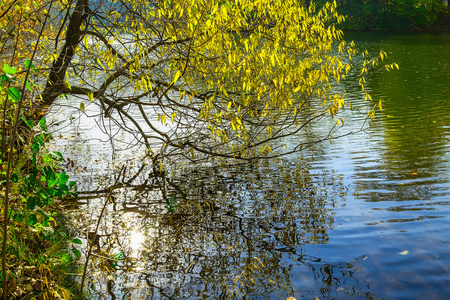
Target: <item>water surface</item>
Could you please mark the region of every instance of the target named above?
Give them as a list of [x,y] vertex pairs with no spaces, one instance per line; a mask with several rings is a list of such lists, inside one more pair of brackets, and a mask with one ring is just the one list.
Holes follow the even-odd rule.
[[[71,169],[74,177],[80,182],[81,198],[74,206],[73,216],[83,238],[86,231],[92,231],[108,190],[121,165],[127,161],[127,168],[120,180],[123,184],[114,190],[114,203],[109,204],[102,225],[90,276],[91,296],[96,299],[219,299],[234,298],[257,299],[285,299],[290,296],[304,299],[447,299],[450,290],[450,35],[396,35],[352,34],[358,48],[377,54],[381,49],[389,54],[388,62],[396,61],[401,70],[371,74],[367,86],[375,100],[384,99],[384,111],[377,114],[376,122],[364,132],[336,139],[294,156],[278,160],[225,166],[211,165],[192,166],[181,162],[176,163],[163,172],[142,163],[143,151],[139,149],[116,151],[96,123],[106,122],[106,127],[122,145],[135,142],[133,137],[117,130],[99,115],[95,107],[86,105],[86,113],[92,118],[77,115],[66,106],[55,115],[62,121],[68,120],[71,114],[77,120],[72,123],[66,122],[54,127],[56,139],[54,146],[88,172]],[[346,114],[346,130],[356,130],[360,125],[357,114]],[[80,107],[78,98],[59,104]],[[313,128],[314,133],[320,134],[320,128]],[[360,102],[361,108],[371,104]]]

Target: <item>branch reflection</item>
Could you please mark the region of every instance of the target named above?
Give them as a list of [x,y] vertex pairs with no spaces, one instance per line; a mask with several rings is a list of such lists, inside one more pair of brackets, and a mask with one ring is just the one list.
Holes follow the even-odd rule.
[[[129,167],[127,178],[123,178],[121,186],[115,186],[115,200],[104,219],[97,250],[97,259],[93,264],[94,270],[111,272],[109,279],[92,272],[93,287],[97,296],[140,299],[193,299],[208,298],[215,299],[244,298],[248,299],[301,297],[340,298],[351,298],[358,296],[375,299],[360,271],[359,257],[350,262],[330,262],[326,259],[306,253],[303,249],[306,244],[326,244],[329,239],[328,233],[334,226],[334,208],[345,197],[346,188],[337,174],[313,175],[303,163],[285,160],[275,162],[262,162],[225,167],[179,168],[163,172],[144,167]],[[84,192],[86,202],[79,204],[83,211],[96,211],[100,200],[90,199],[89,192]]]

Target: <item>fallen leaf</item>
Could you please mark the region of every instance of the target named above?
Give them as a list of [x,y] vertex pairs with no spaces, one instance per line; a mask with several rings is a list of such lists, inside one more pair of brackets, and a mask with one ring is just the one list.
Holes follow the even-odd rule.
[[340,287],[336,290],[339,291],[343,291],[345,289],[342,287]]
[[364,261],[368,259],[367,255],[363,260],[364,260]]
[[418,175],[418,173],[417,172],[414,172],[410,174],[412,175],[415,176],[413,175]]
[[397,253],[400,255],[407,255],[410,253],[406,250],[401,252]]
[[296,298],[292,297],[290,297],[285,300],[296,300]]

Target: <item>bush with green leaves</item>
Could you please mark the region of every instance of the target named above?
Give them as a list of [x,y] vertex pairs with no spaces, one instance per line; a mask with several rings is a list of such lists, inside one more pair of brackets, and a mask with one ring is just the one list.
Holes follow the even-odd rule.
[[[26,212],[22,211],[18,211],[14,212],[14,218],[22,218],[27,214],[27,224],[37,226],[40,224],[47,227],[50,219],[47,215],[41,213],[41,218],[38,218],[39,209],[35,207],[41,208],[52,203],[53,199],[60,199],[66,197],[76,197],[76,183],[73,181],[69,181],[69,177],[64,171],[60,171],[61,164],[64,160],[60,152],[54,151],[49,151],[43,146],[51,137],[48,131],[44,118],[39,121],[39,127],[42,131],[31,139],[30,149],[31,161],[23,174],[19,175],[15,173],[11,178],[14,183],[18,183],[20,187],[21,200],[26,204]],[[23,119],[31,129],[34,125],[32,121]]]
[[[53,199],[58,199],[66,197],[76,197],[76,183],[73,181],[69,181],[69,176],[63,171],[61,171],[61,164],[64,160],[61,153],[47,150],[44,146],[51,138],[50,134],[47,127],[45,118],[40,119],[36,127],[33,120],[28,120],[21,112],[20,115],[24,127],[28,127],[30,135],[27,143],[22,136],[22,142],[25,142],[21,157],[22,163],[17,164],[15,171],[11,176],[11,180],[16,186],[21,196],[21,200],[24,205],[15,205],[12,209],[11,214],[15,221],[26,220],[27,225],[32,225],[38,227],[42,226],[47,227],[51,219],[48,215],[37,209],[52,204]],[[4,63],[3,69],[4,73],[0,77],[0,81],[5,88],[8,99],[4,99],[14,106],[20,100],[21,95],[18,89],[10,85],[18,80],[15,75],[19,70]],[[28,59],[23,64],[27,68],[35,69]],[[28,90],[32,91],[32,87],[27,81],[25,85]],[[5,139],[4,143],[8,143],[8,138],[5,134]],[[2,129],[7,132],[7,127]],[[38,131],[37,135],[32,133]]]

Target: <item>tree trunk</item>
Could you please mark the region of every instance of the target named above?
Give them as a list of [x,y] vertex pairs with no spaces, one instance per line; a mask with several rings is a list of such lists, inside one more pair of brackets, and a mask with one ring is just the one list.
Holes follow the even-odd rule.
[[44,105],[47,106],[51,105],[58,96],[69,91],[67,86],[66,88],[65,80],[66,72],[73,58],[76,49],[85,32],[81,30],[81,26],[88,18],[89,4],[89,0],[77,0],[76,6],[69,19],[69,22],[63,46],[56,61],[54,61],[48,76],[46,85],[42,95]]

